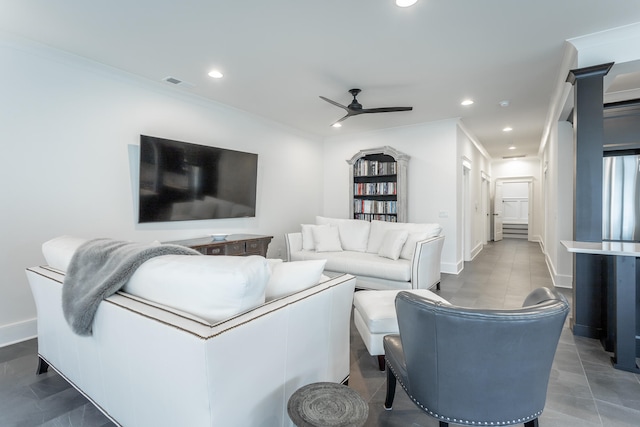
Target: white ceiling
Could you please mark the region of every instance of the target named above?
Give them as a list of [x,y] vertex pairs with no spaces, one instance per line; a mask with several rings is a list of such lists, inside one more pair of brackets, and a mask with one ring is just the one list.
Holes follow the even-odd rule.
[[[419,0],[415,6],[405,9],[396,7],[393,0],[238,0],[225,2],[212,0],[122,0],[100,1],[62,0],[0,0],[0,29],[167,85],[163,80],[168,75],[192,84],[176,88],[324,137],[459,117],[494,158],[517,154],[536,155],[563,56],[565,40],[640,21],[640,2],[632,0]],[[328,126],[344,115],[344,111],[319,99],[320,94],[345,105],[352,99],[347,91],[352,88],[363,89],[358,99],[365,107],[414,106],[411,112],[363,115],[347,119],[339,130]],[[222,80],[212,80],[206,73],[216,67],[226,75]],[[631,75],[616,83],[625,87],[639,81]],[[472,98],[476,103],[468,108],[459,105],[464,98]],[[511,103],[506,109],[498,105],[503,99]],[[514,129],[508,134],[501,131],[507,125]],[[517,150],[506,149],[512,143]]]

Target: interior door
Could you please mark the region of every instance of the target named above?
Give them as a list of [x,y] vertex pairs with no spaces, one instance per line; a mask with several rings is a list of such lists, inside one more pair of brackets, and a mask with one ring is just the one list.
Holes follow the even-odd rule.
[[495,188],[494,205],[494,211],[493,215],[494,221],[494,241],[499,241],[503,239],[503,190],[501,182],[496,182]]

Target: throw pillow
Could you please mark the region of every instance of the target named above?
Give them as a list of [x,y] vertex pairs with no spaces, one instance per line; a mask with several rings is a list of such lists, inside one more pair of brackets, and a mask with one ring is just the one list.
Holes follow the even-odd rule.
[[316,252],[338,252],[343,250],[340,241],[338,228],[335,226],[319,226],[312,229],[316,248]]
[[385,234],[382,244],[378,252],[379,256],[388,258],[396,261],[399,257],[402,249],[408,237],[408,232],[405,230],[388,230]]
[[302,249],[304,250],[311,251],[315,250],[315,243],[312,230],[314,228],[318,225],[308,224],[301,224],[302,244]]
[[77,248],[87,241],[89,239],[64,235],[52,239],[42,244],[42,251],[45,259],[50,267],[57,269],[61,271],[66,271],[70,261]]
[[400,254],[400,258],[410,260],[412,260],[415,250],[416,245],[418,241],[424,240],[431,236],[426,232],[417,232],[415,233],[409,233],[407,240]]
[[346,250],[362,252],[366,252],[370,229],[370,221],[351,219],[329,218],[328,217],[316,216],[316,224],[323,225],[333,225],[338,227],[340,239],[343,250]]
[[288,262],[275,262],[268,260],[271,270],[271,276],[267,284],[265,291],[266,302],[268,301],[298,292],[313,286],[319,283],[327,260],[312,260]]
[[377,220],[371,220],[370,231],[366,252],[371,253],[377,254],[383,245],[383,241],[387,231],[393,230],[404,229],[406,228],[406,224],[402,223],[389,222]]

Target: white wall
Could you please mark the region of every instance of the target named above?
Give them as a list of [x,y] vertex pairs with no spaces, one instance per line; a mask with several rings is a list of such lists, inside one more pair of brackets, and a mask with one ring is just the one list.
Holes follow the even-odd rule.
[[390,146],[411,156],[408,165],[408,222],[440,223],[446,236],[443,250],[441,267],[443,272],[457,273],[456,243],[457,239],[456,220],[457,205],[456,194],[457,170],[456,147],[456,120],[447,120],[424,124],[391,129],[355,135],[337,136],[325,140],[324,207],[324,216],[347,218],[349,213],[349,167],[346,161],[361,150],[385,146]]
[[543,246],[545,250],[546,260],[555,286],[567,288],[572,287],[572,280],[573,256],[560,244],[560,240],[573,240],[573,217],[574,187],[573,182],[574,166],[573,129],[569,122],[563,121],[555,124],[552,128],[543,154],[544,158],[543,177],[545,189],[545,221]]
[[[458,188],[458,224],[459,230],[463,230],[459,237],[459,243],[458,260],[470,261],[483,249],[486,217],[482,209],[483,204],[482,195],[482,176],[491,177],[491,160],[486,151],[481,151],[464,128],[459,125],[457,129],[458,147],[458,164],[457,171],[459,179]],[[464,192],[464,178],[462,161],[470,166],[468,174],[469,178],[468,201],[463,200]],[[462,268],[462,264],[458,265],[459,272]],[[461,224],[464,218],[465,224]]]
[[[141,81],[111,69],[37,45],[0,36],[0,73],[3,83],[3,92],[0,101],[0,133],[2,137],[2,219],[0,223],[0,270],[3,276],[0,286],[0,346],[35,335],[35,308],[24,272],[26,267],[45,263],[39,246],[48,239],[64,234],[92,237],[105,237],[141,241],[181,239],[217,232],[245,232],[274,235],[268,257],[284,255],[283,233],[298,229],[301,222],[312,221],[321,208],[323,180],[323,148],[320,140],[234,109],[186,95],[157,83]],[[139,134],[145,134],[257,153],[259,157],[257,218],[138,225],[134,219],[129,149],[139,144]]]

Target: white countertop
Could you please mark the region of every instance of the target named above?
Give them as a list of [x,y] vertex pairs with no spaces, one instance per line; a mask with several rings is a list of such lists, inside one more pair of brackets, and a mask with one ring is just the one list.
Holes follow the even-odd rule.
[[622,242],[586,242],[561,240],[561,244],[565,246],[569,252],[606,255],[615,255],[640,257],[640,243]]

